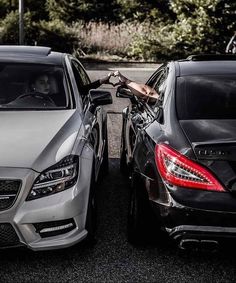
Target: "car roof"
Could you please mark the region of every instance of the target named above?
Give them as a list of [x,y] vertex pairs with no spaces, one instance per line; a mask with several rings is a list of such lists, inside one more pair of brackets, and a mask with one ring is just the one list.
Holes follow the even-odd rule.
[[209,75],[236,74],[236,56],[234,55],[223,54],[215,55],[210,55],[205,54],[201,55],[193,55],[188,57],[187,59],[175,61],[178,66],[178,76],[203,75]]
[[50,64],[61,65],[64,57],[66,57],[64,53],[57,52],[53,52],[50,47],[36,46],[28,46],[6,45],[1,45],[0,48],[0,62],[14,62],[31,63]]

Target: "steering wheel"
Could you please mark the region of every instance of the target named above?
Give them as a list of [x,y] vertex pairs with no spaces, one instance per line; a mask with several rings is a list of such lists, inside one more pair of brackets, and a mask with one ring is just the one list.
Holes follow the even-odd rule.
[[43,99],[46,103],[46,101],[50,103],[51,103],[56,106],[54,101],[52,99],[48,94],[44,94],[39,92],[35,92],[36,91],[32,92],[28,92],[27,94],[24,94],[16,98],[17,100],[19,99],[23,99],[28,97],[38,99]]

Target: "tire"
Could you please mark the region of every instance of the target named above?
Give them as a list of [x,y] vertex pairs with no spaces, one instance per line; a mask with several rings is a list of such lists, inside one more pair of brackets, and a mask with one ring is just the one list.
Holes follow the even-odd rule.
[[104,126],[104,135],[105,145],[103,155],[103,159],[101,167],[102,173],[102,175],[108,174],[109,170],[109,163],[108,146],[108,138],[107,125],[106,121],[108,120],[105,120],[104,124],[103,128]]
[[91,245],[93,245],[96,243],[96,239],[97,221],[97,205],[95,187],[95,181],[94,170],[93,170],[90,187],[90,191],[89,196],[87,210],[86,223],[85,227],[88,232],[86,239],[86,242]]
[[122,127],[121,137],[120,154],[120,171],[123,175],[128,176],[129,172],[129,170],[126,160],[126,152],[125,148],[124,131],[124,120],[123,118]]
[[100,182],[104,176],[105,177],[109,172],[109,161],[108,144],[108,139],[107,124],[107,120],[106,118],[103,124],[104,134],[103,138],[105,142],[105,145],[103,155],[103,159],[100,167],[99,172],[98,182]]
[[148,242],[150,239],[149,234],[150,236],[151,226],[150,220],[151,210],[147,194],[143,186],[142,187],[142,182],[141,178],[136,174],[138,173],[133,173],[132,176],[130,195],[129,207],[128,214],[128,230],[127,228],[128,236],[128,241],[133,244],[142,244]]

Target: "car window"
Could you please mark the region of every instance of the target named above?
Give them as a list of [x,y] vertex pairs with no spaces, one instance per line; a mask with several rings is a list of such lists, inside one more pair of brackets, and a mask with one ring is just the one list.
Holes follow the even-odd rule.
[[220,75],[203,76],[197,75],[199,76],[189,76],[181,77],[177,78],[176,97],[176,106],[178,118],[186,120],[193,119],[236,119],[236,75],[226,75],[218,76]]
[[162,106],[163,106],[164,98],[166,90],[167,84],[167,80],[169,69],[167,66],[160,71],[152,82],[152,85],[149,85],[155,89],[155,90],[159,95],[159,97],[156,102],[152,103],[152,107],[155,112],[158,111],[159,107]]
[[63,69],[59,66],[55,66],[44,64],[2,63],[0,63],[0,110],[6,110],[14,108],[18,110],[27,109],[56,109],[69,107],[69,103],[68,88]]
[[90,83],[90,80],[87,74],[81,65],[76,60],[72,60],[72,65],[74,69],[76,69],[79,75],[79,83],[82,85],[86,85]]
[[163,67],[162,67],[158,69],[151,77],[147,82],[146,84],[151,87],[155,86],[154,85],[157,81],[160,76],[163,72]]
[[76,82],[78,89],[82,98],[83,104],[85,104],[87,100],[88,94],[88,89],[83,86],[90,84],[90,80],[87,74],[83,68],[76,60],[72,60],[72,68]]

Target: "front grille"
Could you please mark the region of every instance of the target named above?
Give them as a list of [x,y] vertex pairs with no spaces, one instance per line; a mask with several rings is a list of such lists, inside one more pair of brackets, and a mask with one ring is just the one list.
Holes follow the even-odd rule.
[[0,210],[3,210],[8,208],[12,206],[15,201],[20,189],[21,181],[17,180],[0,180]]
[[14,229],[11,224],[7,223],[0,223],[0,247],[5,247],[16,246],[20,244],[19,239]]

